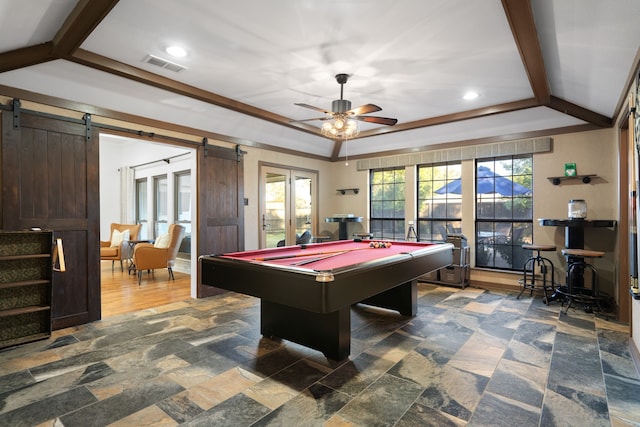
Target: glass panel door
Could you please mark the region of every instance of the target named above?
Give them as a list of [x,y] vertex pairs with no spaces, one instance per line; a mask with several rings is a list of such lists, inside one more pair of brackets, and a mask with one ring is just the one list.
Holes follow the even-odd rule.
[[273,171],[265,171],[264,184],[264,209],[262,213],[262,222],[263,238],[262,247],[269,247],[284,246],[286,242],[287,226],[287,210],[289,195],[288,196],[289,188],[288,184],[289,178],[288,171],[281,172]]
[[153,237],[154,239],[168,231],[168,212],[167,175],[154,177],[155,207],[154,212],[154,233]]
[[137,179],[135,184],[136,186],[135,190],[136,204],[136,223],[143,225],[139,234],[139,239],[148,239],[149,232],[148,227],[147,197],[147,178],[143,178],[141,179]]
[[306,243],[311,243],[316,227],[316,192],[317,172],[297,171],[269,166],[261,166],[260,223],[260,248],[265,248]]
[[176,173],[174,182],[175,188],[175,207],[176,211],[174,216],[176,223],[185,227],[185,233],[182,241],[179,247],[178,253],[178,257],[187,259],[191,259],[191,202],[191,175],[190,171]]
[[295,244],[302,244],[311,243],[313,235],[313,223],[314,217],[312,204],[314,192],[313,179],[302,172],[294,171],[294,186],[293,191],[295,227]]

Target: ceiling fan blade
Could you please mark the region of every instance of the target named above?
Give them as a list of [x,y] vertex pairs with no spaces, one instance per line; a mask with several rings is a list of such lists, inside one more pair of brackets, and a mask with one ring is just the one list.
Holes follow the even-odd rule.
[[321,121],[330,119],[330,117],[318,117],[314,118],[305,119],[297,120],[290,120],[289,123],[293,123],[304,122],[310,121],[321,120]]
[[357,116],[353,118],[360,121],[362,121],[372,123],[381,124],[391,126],[395,125],[397,123],[397,119],[393,118],[380,117],[372,116]]
[[322,112],[329,115],[332,115],[333,113],[324,109],[307,104],[303,103],[294,103],[294,105],[300,106],[302,107],[311,109]]
[[360,106],[347,111],[347,114],[351,114],[357,116],[374,112],[380,111],[383,109],[382,108],[376,105],[372,104],[367,104]]

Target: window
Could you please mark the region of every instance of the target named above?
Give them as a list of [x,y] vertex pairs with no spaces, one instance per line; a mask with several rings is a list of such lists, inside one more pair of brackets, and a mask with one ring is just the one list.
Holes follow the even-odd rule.
[[139,232],[140,239],[146,239],[149,234],[148,224],[147,201],[147,179],[145,178],[135,180],[136,213],[135,211],[136,219],[136,223],[142,225],[140,233]]
[[370,231],[376,239],[395,239],[400,240],[405,238],[404,234],[405,194],[405,168],[385,168],[385,169],[370,170]]
[[511,270],[521,270],[529,254],[520,245],[533,242],[532,205],[532,156],[523,157],[506,157],[480,160],[476,160],[476,266],[482,267]]
[[461,162],[418,166],[417,181],[417,208],[418,236],[421,241],[445,241],[447,234],[460,233],[461,229]]
[[184,172],[180,172],[175,174],[174,184],[175,188],[175,215],[176,223],[185,227],[185,234],[183,240],[178,249],[178,257],[190,259],[191,248],[190,244],[191,240],[191,175],[189,170]]
[[168,232],[168,209],[167,176],[167,175],[154,177],[154,192],[155,196],[154,215],[154,239],[159,236]]

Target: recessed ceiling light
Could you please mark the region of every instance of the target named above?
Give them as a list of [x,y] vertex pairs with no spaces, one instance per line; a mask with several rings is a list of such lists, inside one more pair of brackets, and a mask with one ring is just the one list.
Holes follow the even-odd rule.
[[463,97],[466,100],[471,100],[475,99],[479,96],[477,92],[472,91],[468,91],[470,92],[465,93]]
[[185,49],[179,46],[170,46],[166,48],[166,52],[171,56],[180,58],[184,57],[188,54],[187,53]]

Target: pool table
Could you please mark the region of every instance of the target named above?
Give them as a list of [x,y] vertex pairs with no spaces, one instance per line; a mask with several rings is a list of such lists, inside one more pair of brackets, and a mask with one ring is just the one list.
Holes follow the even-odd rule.
[[415,316],[417,309],[417,278],[434,270],[442,268],[452,263],[453,245],[448,243],[436,244],[412,242],[388,242],[390,247],[379,248],[371,247],[373,241],[357,239],[202,256],[198,259],[202,284],[254,296],[261,299],[261,332],[263,336],[286,339],[320,351],[329,359],[342,360],[349,356],[351,339],[350,308],[353,304],[362,303],[398,311],[402,315]]

